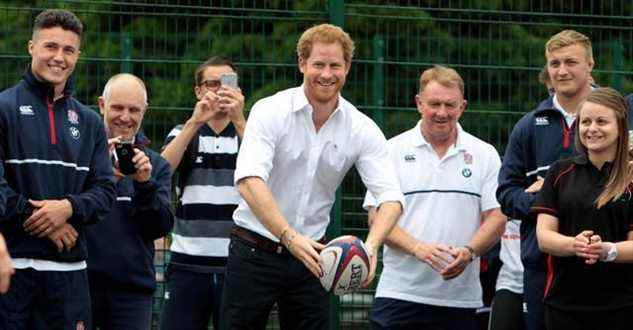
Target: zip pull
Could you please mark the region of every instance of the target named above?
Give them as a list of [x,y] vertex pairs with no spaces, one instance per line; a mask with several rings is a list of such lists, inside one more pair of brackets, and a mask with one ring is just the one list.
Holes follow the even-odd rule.
[[46,100],[49,121],[50,141],[53,145],[57,144],[57,138],[55,121],[54,106],[54,102],[51,101],[49,97],[47,97]]

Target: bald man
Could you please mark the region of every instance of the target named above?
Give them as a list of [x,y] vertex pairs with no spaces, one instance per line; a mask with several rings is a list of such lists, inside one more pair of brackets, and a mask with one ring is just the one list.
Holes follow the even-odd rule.
[[[153,241],[167,234],[173,228],[173,215],[170,209],[170,196],[171,172],[168,163],[157,153],[144,146],[150,141],[139,131],[147,106],[147,91],[142,80],[132,74],[117,74],[108,81],[98,102],[100,111],[104,119],[116,181],[116,202],[110,214],[106,220],[88,230],[88,271],[92,308],[93,326],[102,330],[115,329],[150,329],[152,297],[155,289],[154,248]],[[134,153],[132,160],[135,169],[134,173],[125,175],[120,171],[119,163],[124,161],[116,157],[115,146],[122,143],[132,143]]]

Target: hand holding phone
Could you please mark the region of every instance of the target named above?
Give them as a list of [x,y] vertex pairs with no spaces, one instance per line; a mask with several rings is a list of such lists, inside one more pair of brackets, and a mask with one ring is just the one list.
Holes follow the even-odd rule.
[[232,73],[225,73],[221,74],[220,79],[221,85],[230,87],[234,89],[238,89],[238,77],[236,73],[230,72]]
[[124,175],[130,175],[136,173],[135,163],[132,160],[134,156],[133,144],[128,142],[123,142],[121,143],[115,143],[115,156],[117,160],[118,164],[118,168],[120,172]]

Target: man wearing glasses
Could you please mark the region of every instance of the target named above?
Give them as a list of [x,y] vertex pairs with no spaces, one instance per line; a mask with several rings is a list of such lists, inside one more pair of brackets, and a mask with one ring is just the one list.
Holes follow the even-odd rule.
[[240,197],[232,184],[239,142],[242,138],[246,121],[243,114],[244,98],[240,90],[222,83],[222,77],[235,76],[236,68],[229,58],[217,56],[207,60],[196,69],[194,91],[198,100],[191,116],[183,125],[177,126],[168,134],[162,156],[169,162],[174,173],[178,173],[177,191],[178,201],[171,247],[171,259],[166,271],[166,288],[162,324],[162,329],[206,329],[212,315],[214,329],[218,328],[219,311],[226,263],[228,254],[229,236],[233,224],[232,215]]

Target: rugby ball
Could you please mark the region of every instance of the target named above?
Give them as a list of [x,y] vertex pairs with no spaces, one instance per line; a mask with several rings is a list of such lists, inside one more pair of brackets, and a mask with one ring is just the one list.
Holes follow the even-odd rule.
[[322,261],[323,276],[319,279],[325,290],[336,295],[341,295],[352,292],[360,288],[362,284],[367,279],[370,265],[369,255],[362,241],[354,236],[341,236],[329,242],[326,246],[320,253]]

